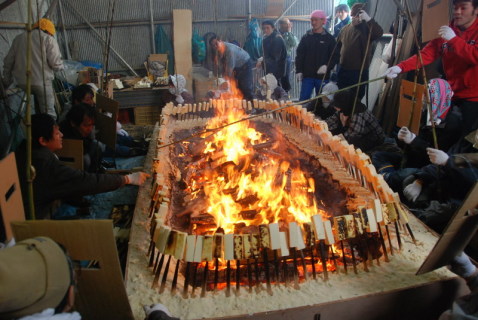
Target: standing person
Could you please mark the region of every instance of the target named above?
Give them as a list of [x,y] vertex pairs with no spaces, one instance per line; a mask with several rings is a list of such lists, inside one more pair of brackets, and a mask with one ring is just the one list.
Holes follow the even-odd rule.
[[100,174],[88,173],[84,171],[71,168],[60,163],[57,156],[53,152],[62,149],[62,139],[63,135],[55,121],[52,117],[46,114],[36,114],[32,116],[32,164],[35,168],[36,176],[33,182],[34,199],[36,215],[38,219],[42,219],[49,218],[49,214],[53,201],[56,200],[105,192],[115,190],[127,184],[137,185],[141,185],[149,175],[142,172],[138,172],[124,176],[117,174]]
[[[465,135],[477,128],[478,110],[478,82],[477,78],[478,70],[478,0],[453,0],[453,19],[448,26],[443,26],[439,28],[438,33],[441,36],[431,41],[421,50],[421,54],[424,65],[428,65],[441,57],[444,71],[447,81],[449,82],[454,93],[453,101],[460,109],[463,115],[463,134]],[[388,69],[386,73],[387,78],[393,79],[400,73],[415,70],[416,66],[422,67],[419,59],[416,55]]]
[[[365,5],[362,3],[355,3],[351,10],[352,22],[342,28],[337,40],[338,50],[340,50],[340,61],[338,73],[338,85],[339,89],[345,88],[360,82],[368,81],[369,77],[369,68],[371,60],[372,50],[372,42],[380,38],[383,34],[383,30],[363,9]],[[358,88],[358,99],[360,100],[365,96],[366,85],[363,85]],[[361,71],[363,76],[360,77]]]
[[280,81],[285,75],[287,54],[285,41],[276,29],[273,22],[270,20],[262,22],[262,30],[264,35],[263,44],[263,57],[259,58],[256,67],[259,68],[264,65],[266,74],[273,74],[278,82],[279,86],[282,86]]
[[287,54],[286,63],[286,68],[284,77],[280,81],[283,89],[287,92],[289,92],[291,88],[290,79],[290,75],[292,67],[292,52],[297,46],[299,42],[298,38],[292,33],[292,24],[288,18],[283,18],[279,20],[279,31],[281,35],[285,42]]
[[230,79],[235,78],[238,84],[238,87],[246,100],[253,100],[253,75],[252,73],[253,63],[248,53],[241,48],[231,43],[227,43],[222,41],[215,36],[210,38],[209,43],[216,56],[216,60],[215,63],[216,67],[222,68],[224,75]]
[[[58,44],[54,37],[55,32],[55,27],[51,20],[43,18],[32,27],[41,31],[36,30],[32,31],[31,80],[31,91],[36,100],[40,113],[47,113],[56,119],[54,90],[52,84],[55,71],[63,70],[64,66]],[[26,59],[27,43],[27,32],[24,32],[15,38],[7,55],[4,59],[4,79],[7,85],[10,85],[14,80],[21,89],[26,90],[26,69],[27,63]]]
[[348,5],[346,4],[341,4],[336,7],[335,11],[335,15],[340,21],[334,27],[334,37],[337,38],[340,32],[344,26],[348,25],[351,21],[350,14],[349,16],[350,9]]
[[321,10],[316,10],[312,12],[310,17],[312,29],[307,31],[301,39],[297,49],[295,64],[296,64],[296,77],[298,81],[302,81],[300,96],[300,101],[306,100],[310,98],[314,88],[317,95],[320,91],[322,86],[327,83],[330,76],[330,72],[334,67],[338,61],[338,50],[334,50],[336,46],[336,42],[332,35],[323,28],[327,18],[326,14]]

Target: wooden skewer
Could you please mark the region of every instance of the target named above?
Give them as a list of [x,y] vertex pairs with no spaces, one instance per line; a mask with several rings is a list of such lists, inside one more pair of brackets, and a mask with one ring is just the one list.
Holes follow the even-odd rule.
[[188,262],[186,263],[185,278],[183,292],[183,293],[182,297],[186,299],[188,296],[188,290],[190,274],[190,270],[191,262]]
[[155,288],[159,279],[162,267],[164,260],[165,255],[163,254],[161,258],[157,270],[156,268],[155,276],[153,280],[152,288]]
[[326,250],[324,240],[320,240],[318,245],[319,247],[318,249],[320,253],[320,257],[322,265],[324,276],[324,281],[327,281],[328,279],[328,274],[326,258]]
[[230,277],[231,279],[231,273],[230,260],[227,260],[226,278],[226,283],[227,287],[226,292],[226,297],[228,297],[230,296],[231,286]]
[[203,273],[203,278],[201,292],[201,297],[205,297],[206,293],[207,282],[208,276],[208,272],[209,266],[208,268],[209,263],[207,260],[205,266]]
[[171,258],[170,254],[168,257],[168,260],[166,264],[165,271],[164,271],[160,287],[159,293],[163,293],[165,289],[167,277],[168,275]]
[[195,263],[194,267],[193,268],[192,288],[192,291],[191,296],[194,297],[195,295],[196,284],[198,267],[199,267],[199,263]]
[[217,291],[218,280],[219,274],[219,258],[215,258],[215,265],[214,282],[214,291]]
[[359,274],[358,273],[356,265],[356,259],[353,247],[349,242],[349,245],[351,253],[352,258],[353,268],[355,274]]
[[240,260],[236,260],[236,295],[239,296],[240,294],[240,282],[241,278],[240,273]]
[[344,267],[344,271],[346,275],[348,272],[347,268],[347,264],[346,260],[344,247],[343,242],[344,241],[339,241],[341,246],[342,254],[342,260]]
[[179,258],[176,263],[176,265],[173,280],[172,284],[171,293],[173,295],[175,295],[177,287],[177,281],[179,268],[180,262]]
[[387,250],[384,239],[381,226],[378,222],[377,225],[377,229],[378,227],[380,241],[382,248],[384,256],[386,262],[390,262],[389,261]]

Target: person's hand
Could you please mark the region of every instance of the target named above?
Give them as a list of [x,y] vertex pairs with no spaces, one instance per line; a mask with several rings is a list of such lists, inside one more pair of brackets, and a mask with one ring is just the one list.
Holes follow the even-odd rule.
[[296,76],[296,80],[300,82],[301,81],[303,80],[303,73],[297,73]]
[[422,190],[422,184],[420,180],[417,179],[404,188],[403,192],[406,198],[410,201],[415,202]]
[[325,74],[327,71],[327,67],[326,65],[322,65],[322,67],[321,65],[317,71],[317,74]]
[[387,69],[386,73],[383,75],[389,79],[393,79],[397,77],[402,71],[402,69],[400,67],[396,66],[392,66],[391,68]]
[[363,21],[367,22],[371,20],[371,18],[366,11],[362,10],[360,10],[358,16],[360,20],[365,20]]
[[184,99],[181,95],[177,95],[175,100],[178,104],[182,104],[184,103]]
[[148,177],[150,177],[150,175],[146,173],[142,172],[134,172],[136,173],[132,173],[126,176],[127,180],[127,184],[140,186],[141,185],[143,184]]
[[344,115],[343,113],[340,113],[340,120],[342,124],[343,127],[346,127],[347,125],[347,121],[348,123],[349,116]]
[[456,256],[450,263],[450,270],[454,273],[464,278],[465,278],[469,277],[475,273],[477,269],[468,256],[463,252],[462,252]]
[[452,28],[451,28],[448,26],[441,26],[438,31],[438,34],[446,41],[448,41],[456,37],[456,35]]
[[438,149],[428,148],[426,149],[430,160],[430,162],[436,165],[444,166],[447,162],[449,158],[448,154],[443,151]]
[[[158,303],[157,304],[153,304],[149,306],[146,305],[144,306],[143,307],[144,310],[146,315],[146,319],[149,319],[149,317],[153,312],[158,311],[165,314],[168,317],[172,319],[173,319],[171,314],[167,308],[167,307],[162,304]],[[163,319],[165,318],[164,315],[160,318]]]
[[416,135],[412,132],[406,127],[402,127],[399,131],[397,136],[399,140],[403,141],[404,143],[409,144],[416,138]]

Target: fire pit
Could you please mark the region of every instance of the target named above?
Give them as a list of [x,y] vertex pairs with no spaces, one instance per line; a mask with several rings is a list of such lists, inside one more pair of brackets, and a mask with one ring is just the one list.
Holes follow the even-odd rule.
[[[401,245],[400,225],[413,237],[405,210],[371,165],[368,156],[329,133],[325,124],[295,105],[281,111],[243,121],[249,115],[279,108],[278,102],[254,102],[254,106],[242,100],[212,100],[210,104],[179,107],[168,105],[164,108],[154,175],[154,183],[150,210],[151,222],[150,264],[155,274],[154,286],[159,284],[160,292],[164,292],[172,257],[176,258],[171,290],[176,291],[178,272],[182,271],[185,279],[182,294],[184,298],[195,295],[196,288],[200,288],[202,297],[208,291],[225,289],[228,297],[233,285],[237,294],[244,285],[250,293],[264,283],[272,296],[271,284],[292,285],[298,289],[300,282],[321,277],[326,281],[330,272],[342,267],[345,272],[369,271],[369,265],[388,261],[388,254],[393,251],[392,240]],[[390,233],[390,228],[395,230],[393,238]],[[165,147],[171,141],[178,141]]]
[[[219,295],[235,301],[245,295],[258,297],[283,295],[285,290],[314,290],[315,284],[355,279],[381,269],[386,273],[393,272],[387,265],[400,255],[403,243],[416,243],[406,210],[371,164],[368,156],[329,132],[325,123],[316,119],[299,106],[286,107],[285,103],[256,101],[252,103],[232,100],[213,100],[209,103],[176,107],[169,103],[163,110],[153,164],[153,181],[146,215],[149,230],[148,259],[141,268],[150,270],[152,292],[163,293],[159,301],[164,302],[166,292],[170,292],[175,301],[197,301],[196,297],[217,299]],[[204,310],[191,318],[210,315],[212,310]],[[237,314],[250,312],[246,305]],[[271,310],[261,305],[257,311]],[[285,107],[281,111],[270,112],[280,107]]]

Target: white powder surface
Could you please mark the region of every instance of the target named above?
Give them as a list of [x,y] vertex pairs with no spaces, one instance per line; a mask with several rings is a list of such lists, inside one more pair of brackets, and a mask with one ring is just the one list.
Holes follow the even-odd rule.
[[[204,298],[199,297],[201,288],[196,289],[195,296],[185,299],[181,296],[184,280],[181,275],[178,279],[177,293],[171,296],[171,283],[176,262],[172,259],[165,291],[161,295],[158,288],[152,289],[153,278],[152,269],[147,267],[148,263],[147,251],[149,244],[149,234],[148,209],[150,201],[150,183],[145,183],[140,189],[137,201],[130,239],[127,264],[126,287],[129,299],[136,319],[144,319],[143,305],[158,303],[164,304],[173,316],[185,319],[213,318],[238,315],[248,315],[256,313],[318,304],[413,287],[436,281],[448,279],[456,276],[444,268],[417,277],[415,274],[437,241],[437,237],[428,230],[422,223],[410,215],[410,225],[418,243],[413,243],[405,230],[401,230],[403,248],[399,252],[397,240],[394,238],[394,255],[389,254],[390,262],[385,262],[382,256],[379,267],[375,259],[368,272],[364,271],[363,264],[357,265],[358,274],[354,274],[351,266],[348,267],[348,274],[344,273],[343,267],[335,272],[329,272],[329,281],[324,281],[321,274],[315,281],[310,274],[309,280],[301,283],[299,290],[281,285],[273,285],[273,298],[268,294],[263,283],[261,290],[249,293],[246,287],[242,287],[238,296],[233,289],[230,297],[226,297],[225,290],[216,293],[208,292]],[[151,157],[147,158],[145,171],[151,167]]]

